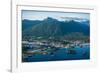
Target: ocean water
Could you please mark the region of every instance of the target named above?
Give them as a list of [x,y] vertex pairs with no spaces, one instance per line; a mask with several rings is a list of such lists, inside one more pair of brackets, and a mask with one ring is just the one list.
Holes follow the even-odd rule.
[[35,62],[48,61],[55,61],[68,60],[79,60],[90,59],[90,46],[85,46],[81,47],[76,47],[72,49],[72,50],[71,52],[69,48],[61,48],[57,50],[50,54],[42,55],[44,54],[38,54],[30,56],[27,57],[23,59],[23,62]]

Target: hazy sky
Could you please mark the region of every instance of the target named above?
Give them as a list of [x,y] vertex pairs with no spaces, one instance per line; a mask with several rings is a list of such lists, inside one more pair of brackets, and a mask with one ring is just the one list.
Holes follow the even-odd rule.
[[75,13],[69,12],[52,12],[42,11],[38,11],[26,10],[22,10],[22,19],[36,20],[42,20],[48,17],[50,17],[60,20],[64,20],[71,17],[71,18],[75,18],[88,19],[89,21],[90,18],[90,14],[88,13],[77,13],[73,12]]

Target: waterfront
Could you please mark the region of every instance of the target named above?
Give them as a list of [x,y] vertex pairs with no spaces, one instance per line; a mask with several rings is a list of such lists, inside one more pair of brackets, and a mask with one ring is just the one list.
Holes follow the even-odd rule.
[[[41,44],[42,45],[34,43],[33,45],[33,42],[29,43],[28,45],[24,45],[23,49],[24,48],[27,46],[27,50],[22,52],[24,53],[22,54],[23,56],[22,61],[25,62],[34,62],[49,61],[53,61],[68,60],[77,60],[90,59],[90,47],[89,43],[86,43],[82,44],[84,43],[81,44],[67,44],[67,47],[65,46],[66,47],[62,46],[59,46],[59,47],[51,45],[49,45],[45,44],[47,45]],[[71,46],[68,47],[68,45],[69,45]]]

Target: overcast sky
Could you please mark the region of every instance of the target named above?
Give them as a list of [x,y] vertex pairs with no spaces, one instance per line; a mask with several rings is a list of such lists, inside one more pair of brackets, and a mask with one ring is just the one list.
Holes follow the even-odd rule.
[[42,11],[38,11],[26,10],[22,10],[22,19],[35,20],[42,20],[48,17],[50,17],[60,20],[67,20],[65,19],[72,17],[70,18],[75,18],[88,19],[89,21],[90,17],[90,14],[88,13],[77,13],[73,12],[75,13],[69,12],[54,12],[48,11],[50,12]]

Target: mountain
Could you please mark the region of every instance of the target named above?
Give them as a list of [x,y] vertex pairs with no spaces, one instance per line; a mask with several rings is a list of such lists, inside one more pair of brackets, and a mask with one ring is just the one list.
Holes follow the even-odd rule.
[[23,34],[23,38],[25,36],[36,36],[41,37],[39,36],[46,37],[51,37],[54,36],[52,37],[58,36],[62,36],[67,35],[71,33],[77,33],[77,32],[87,36],[89,36],[90,32],[90,27],[89,22],[78,22],[74,20],[68,21],[59,21],[56,19],[54,19],[50,17],[47,18],[41,21],[37,20],[33,21],[30,21],[26,20],[22,21],[22,25],[23,31],[22,30]]
[[89,31],[90,27],[88,23],[87,25],[86,22],[77,22],[73,20],[69,21],[68,23],[68,21],[66,22],[62,22],[62,29],[65,34],[73,32],[79,32],[85,35],[89,35],[90,29]]
[[35,25],[41,22],[42,21],[36,20],[29,20],[26,19],[22,20],[22,30],[26,29],[25,30],[28,28],[30,28],[30,27]]

